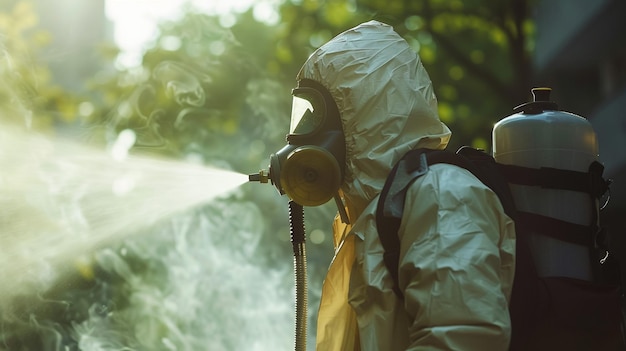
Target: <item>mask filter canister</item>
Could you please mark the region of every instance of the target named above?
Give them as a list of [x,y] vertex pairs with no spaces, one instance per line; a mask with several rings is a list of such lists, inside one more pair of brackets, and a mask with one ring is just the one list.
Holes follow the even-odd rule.
[[294,201],[304,206],[318,206],[327,202],[332,199],[340,185],[342,175],[338,164],[334,156],[329,152],[323,148],[310,145],[299,147],[290,153],[282,165],[280,173],[280,184],[284,192]]

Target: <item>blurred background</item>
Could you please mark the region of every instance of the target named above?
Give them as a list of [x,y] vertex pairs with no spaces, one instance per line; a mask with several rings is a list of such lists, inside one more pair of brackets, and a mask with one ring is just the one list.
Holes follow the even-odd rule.
[[[559,108],[588,118],[597,133],[605,176],[613,179],[610,202],[600,215],[609,232],[611,248],[618,258],[626,255],[626,31],[626,2],[618,0],[470,0],[250,0],[228,1],[54,0],[0,0],[0,122],[24,134],[3,135],[0,174],[6,177],[21,166],[19,158],[29,150],[30,134],[45,135],[51,144],[70,141],[73,146],[54,158],[88,149],[110,152],[125,134],[133,136],[127,152],[174,161],[184,171],[190,163],[245,174],[267,167],[269,154],[282,147],[287,132],[294,76],[311,52],[339,33],[371,18],[391,24],[419,54],[432,79],[439,102],[439,116],[453,131],[451,150],[465,144],[489,150],[492,125],[513,113],[511,109],[531,99],[530,88],[549,85]],[[127,223],[146,223],[100,245],[84,245],[58,251],[62,265],[40,257],[41,239],[22,247],[23,255],[35,257],[24,264],[0,258],[5,274],[0,274],[0,350],[273,350],[293,347],[293,274],[286,199],[269,186],[243,185],[212,201],[194,203],[151,223],[140,210],[142,198],[122,212]],[[76,178],[59,191],[61,181],[43,172],[36,179],[47,186],[22,185],[19,200],[3,201],[0,217],[0,255],[11,256],[9,241],[20,241],[20,232],[6,230],[19,216],[32,232],[47,232],[51,227],[31,222],[30,207],[49,214],[79,213],[89,191],[76,195],[78,186],[110,168],[110,163],[91,164],[88,170],[64,160],[64,169],[78,169]],[[333,255],[331,220],[336,210],[333,203],[306,210],[309,272],[309,346],[313,349],[317,305],[323,277]],[[51,248],[56,241],[89,242],[89,225],[74,225],[70,216],[66,224],[74,235],[48,236]],[[166,173],[148,191],[156,194],[181,182]],[[193,186],[221,187],[219,179],[197,179]],[[116,202],[103,202],[99,211],[121,206]]]

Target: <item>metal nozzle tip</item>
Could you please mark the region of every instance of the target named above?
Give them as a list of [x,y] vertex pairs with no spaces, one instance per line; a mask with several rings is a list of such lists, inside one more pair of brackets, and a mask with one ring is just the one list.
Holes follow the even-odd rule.
[[261,170],[257,173],[251,174],[249,176],[249,181],[252,182],[268,183],[269,179],[269,177],[265,170]]

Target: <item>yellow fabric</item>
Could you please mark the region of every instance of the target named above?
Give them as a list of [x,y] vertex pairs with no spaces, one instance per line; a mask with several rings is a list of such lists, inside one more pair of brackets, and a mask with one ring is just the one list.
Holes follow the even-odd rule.
[[351,227],[345,224],[337,217],[334,222],[333,229],[336,253],[323,285],[317,324],[317,336],[316,341],[318,350],[355,350],[358,343],[356,317],[353,310],[348,303],[348,291],[351,268],[354,260],[354,236],[345,237]]
[[303,66],[297,77],[316,80],[328,89],[338,106],[346,139],[346,177],[341,189],[352,226],[344,226],[335,221],[334,230],[336,251],[323,286],[318,322],[317,349],[321,351],[336,350],[446,350],[450,349],[477,350],[504,350],[510,335],[507,304],[514,271],[514,234],[512,222],[504,213],[495,195],[467,171],[451,165],[434,165],[429,172],[410,187],[400,233],[402,247],[400,281],[407,297],[403,302],[392,293],[392,280],[382,261],[383,249],[378,238],[375,216],[377,198],[392,167],[408,150],[422,147],[434,149],[445,149],[451,132],[438,118],[436,99],[430,79],[417,55],[391,27],[376,21],[370,21],[340,34],[314,52]]

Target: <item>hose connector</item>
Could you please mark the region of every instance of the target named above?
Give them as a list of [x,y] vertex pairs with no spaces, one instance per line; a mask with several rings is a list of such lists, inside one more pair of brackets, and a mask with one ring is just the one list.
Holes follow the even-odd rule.
[[252,182],[268,183],[269,181],[269,174],[268,172],[264,170],[260,170],[258,173],[254,173],[249,175],[249,181]]

